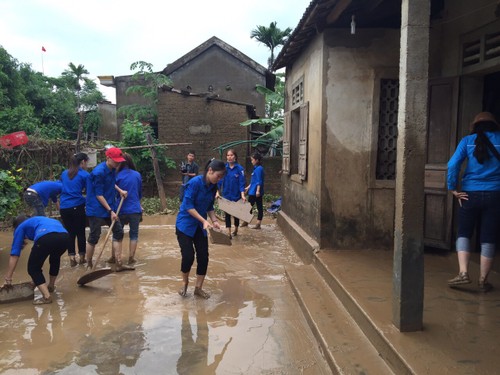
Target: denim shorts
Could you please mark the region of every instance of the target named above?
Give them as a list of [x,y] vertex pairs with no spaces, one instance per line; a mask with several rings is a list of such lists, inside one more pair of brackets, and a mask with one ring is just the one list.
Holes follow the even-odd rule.
[[123,228],[124,226],[128,224],[130,229],[129,232],[129,236],[130,240],[136,241],[138,240],[139,230],[139,224],[141,220],[143,214],[137,213],[133,214],[123,214],[119,215],[120,222],[121,222]]
[[472,238],[475,226],[478,225],[478,231],[480,243],[490,243],[495,244],[497,239],[497,233],[499,229],[500,217],[500,191],[473,191],[468,193],[468,200],[462,200],[462,206],[459,210],[458,237]]

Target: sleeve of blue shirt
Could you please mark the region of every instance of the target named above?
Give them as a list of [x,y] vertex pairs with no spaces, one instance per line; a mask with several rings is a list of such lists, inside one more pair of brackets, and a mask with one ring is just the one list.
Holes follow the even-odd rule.
[[184,197],[185,204],[185,208],[186,210],[193,209],[195,208],[193,196],[194,198],[197,194],[198,188],[198,184],[192,183],[188,183],[186,186]]
[[448,190],[454,190],[457,188],[459,175],[461,166],[463,162],[467,156],[467,142],[465,137],[459,144],[455,152],[449,161],[448,164],[447,180]]
[[16,229],[14,233],[14,236],[10,255],[16,256],[20,256],[24,243],[25,236],[24,229],[24,228],[21,223]]
[[241,178],[239,179],[240,187],[240,192],[244,192],[246,183],[245,179],[244,170],[242,167],[240,172],[241,174]]
[[263,170],[261,166],[260,168],[256,168],[254,172],[255,174],[255,185],[258,186],[262,186],[263,182]]
[[96,196],[104,196],[104,187],[105,179],[103,175],[101,170],[97,171],[93,176],[93,178],[92,182],[94,187],[94,191]]

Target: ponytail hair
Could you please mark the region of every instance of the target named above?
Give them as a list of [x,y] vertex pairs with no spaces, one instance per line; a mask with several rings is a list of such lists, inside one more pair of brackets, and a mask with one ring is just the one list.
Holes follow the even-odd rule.
[[223,161],[213,158],[207,163],[205,167],[203,176],[206,178],[206,175],[209,169],[212,169],[213,172],[218,172],[222,171],[225,172],[226,170],[225,164]]
[[135,171],[137,170],[134,162],[131,155],[125,152],[124,154],[123,152],[123,156],[125,160],[125,161],[120,163],[117,169],[118,172],[122,170],[124,167],[128,167],[130,169]]
[[88,155],[84,153],[77,153],[71,158],[69,167],[68,171],[68,175],[71,181],[77,174],[82,161],[88,161],[89,159]]
[[471,125],[471,134],[476,134],[477,136],[475,140],[475,148],[473,154],[480,164],[482,164],[491,157],[489,150],[498,158],[498,152],[485,133],[488,132],[494,132],[500,130],[499,126],[494,117],[491,113],[487,112],[480,112],[475,118]]
[[255,152],[250,156],[255,160],[256,160],[258,165],[261,165],[262,160],[262,156],[259,152]]

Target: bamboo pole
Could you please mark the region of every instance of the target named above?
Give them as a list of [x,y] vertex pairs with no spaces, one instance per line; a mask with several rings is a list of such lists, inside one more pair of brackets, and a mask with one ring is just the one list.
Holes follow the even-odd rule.
[[[158,192],[162,211],[166,210],[167,206],[165,194],[163,184],[161,177],[160,172],[156,151],[153,146],[158,146],[153,144],[151,134],[146,134],[146,139],[150,148],[151,153],[151,157],[153,162],[154,173],[158,189]],[[125,148],[120,148],[123,149]]]

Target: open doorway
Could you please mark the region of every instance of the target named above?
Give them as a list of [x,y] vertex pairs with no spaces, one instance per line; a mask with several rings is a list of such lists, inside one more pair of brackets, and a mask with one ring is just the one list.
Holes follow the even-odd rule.
[[492,113],[499,122],[500,120],[500,71],[490,74],[484,76],[483,106],[483,110],[487,111]]

